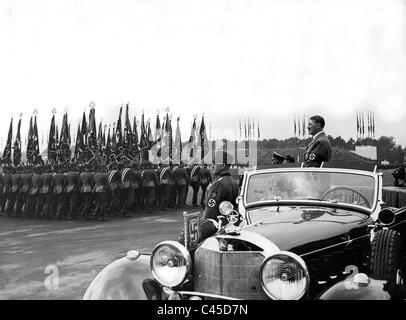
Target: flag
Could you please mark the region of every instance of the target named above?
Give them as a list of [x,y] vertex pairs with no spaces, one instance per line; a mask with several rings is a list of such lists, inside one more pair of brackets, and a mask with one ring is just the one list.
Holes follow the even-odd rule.
[[296,116],[294,116],[294,137],[296,137]]
[[258,141],[260,138],[260,133],[259,122],[258,120],[257,128],[258,134],[257,132]]
[[357,138],[360,132],[360,127],[359,114],[360,113],[356,112],[357,124]]
[[12,164],[11,158],[12,140],[12,134],[13,122],[13,118],[11,118],[10,126],[9,129],[8,136],[6,144],[2,157],[1,162],[7,164]]
[[375,118],[373,113],[372,118],[372,128],[373,136],[375,139]]
[[305,120],[306,122],[306,117],[307,116],[303,115],[302,130],[302,136],[305,137],[306,133],[306,125]]
[[141,121],[140,136],[140,141],[139,146],[140,150],[142,153],[142,160],[147,161],[148,161],[149,156],[148,153],[148,142],[147,133],[145,125],[144,117],[144,113],[142,113]]
[[87,143],[89,148],[93,150],[96,150],[97,146],[97,136],[96,127],[95,112],[95,108],[91,108],[89,114],[89,120],[87,134]]
[[244,127],[245,135],[245,139],[247,139],[247,128],[246,119],[244,119]]
[[242,128],[241,117],[239,120],[239,136],[241,140],[242,138]]
[[199,133],[199,145],[201,148],[201,156],[200,160],[204,160],[208,154],[209,149],[209,145],[207,137],[206,129],[204,121],[204,116],[202,116],[202,118]]
[[110,133],[110,127],[108,130],[106,145],[105,148],[105,153],[106,159],[109,163],[109,161],[111,155],[111,151],[112,143]]
[[161,126],[160,121],[159,114],[157,114],[156,121],[155,131],[154,140],[157,141],[161,140]]
[[[78,125],[76,139],[75,147],[74,156],[75,161],[79,162],[83,153],[84,149],[84,144],[83,137],[80,125],[79,123]],[[51,138],[51,132],[50,134],[50,140]]]
[[172,159],[175,164],[179,164],[182,156],[182,149],[181,134],[179,124],[180,117],[178,117],[177,120],[177,124],[175,137],[174,146],[173,150]]
[[69,134],[68,115],[66,112],[63,116],[62,126],[60,136],[57,155],[58,153],[58,162],[62,163],[66,162],[70,160],[70,151]]
[[193,122],[190,136],[189,141],[190,153],[189,155],[192,159],[195,155],[195,148],[196,140],[195,142],[196,128],[196,117],[195,117]]
[[83,114],[81,128],[81,133],[83,141],[85,146],[87,146],[87,136],[88,132],[87,130],[86,115],[84,111]]
[[21,120],[21,116],[18,123],[18,125],[16,138],[14,144],[13,160],[14,166],[17,166],[21,164],[21,138],[20,134]]
[[47,149],[48,155],[47,153],[48,161],[52,164],[53,164],[57,162],[57,143],[55,137],[56,133],[55,122],[55,115],[53,114],[51,121],[50,129],[49,133],[48,144],[48,151]]
[[133,124],[132,141],[132,151],[134,157],[139,152],[138,147],[138,134],[136,121],[136,117],[134,115]]
[[33,141],[34,159],[34,164],[42,164],[44,163],[41,156],[40,157],[39,142],[38,133],[37,122],[37,118],[35,114],[34,120],[33,137]]
[[126,107],[125,123],[124,132],[124,150],[126,155],[129,156],[131,152],[132,144],[132,139],[133,137],[131,125],[129,117],[129,104],[127,104]]

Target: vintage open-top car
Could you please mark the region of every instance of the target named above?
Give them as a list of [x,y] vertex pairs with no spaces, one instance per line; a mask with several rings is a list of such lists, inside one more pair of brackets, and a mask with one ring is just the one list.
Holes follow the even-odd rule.
[[366,273],[373,279],[401,283],[405,270],[403,241],[405,209],[387,208],[382,199],[382,173],[357,170],[325,168],[276,168],[245,172],[236,208],[229,202],[221,202],[218,221],[201,219],[198,213],[185,214],[184,231],[176,242],[171,240],[158,243],[149,256],[132,249],[125,257],[111,263],[96,276],[84,294],[84,299],[288,299],[317,299],[334,286],[357,273]]

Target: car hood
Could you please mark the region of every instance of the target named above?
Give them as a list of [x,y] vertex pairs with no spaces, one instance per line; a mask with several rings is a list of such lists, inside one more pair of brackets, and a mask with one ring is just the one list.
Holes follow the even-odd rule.
[[275,206],[263,208],[251,210],[247,213],[250,219],[254,219],[250,225],[244,228],[244,230],[253,232],[261,235],[274,243],[279,249],[292,251],[300,254],[313,250],[353,239],[362,236],[366,236],[370,233],[367,227],[373,221],[368,215],[352,211],[331,208],[315,207],[280,207],[279,212]]

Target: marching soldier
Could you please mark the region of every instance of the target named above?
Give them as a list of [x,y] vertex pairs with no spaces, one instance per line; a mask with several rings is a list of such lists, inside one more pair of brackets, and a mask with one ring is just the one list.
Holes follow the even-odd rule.
[[189,178],[186,170],[182,161],[179,166],[175,166],[173,171],[175,178],[176,197],[177,197],[176,203],[178,207],[182,208],[186,208],[186,203],[187,193],[189,185]]
[[[236,207],[236,199],[238,195],[238,185],[234,181],[231,176],[230,171],[230,163],[232,163],[231,156],[224,151],[222,155],[222,163],[216,165],[214,174],[216,178],[212,183],[208,186],[206,194],[205,210],[202,218],[208,219],[212,219],[217,220],[217,216],[219,215],[219,206],[222,201],[227,201],[231,202]],[[216,156],[216,160],[220,157]]]
[[54,184],[53,190],[54,198],[56,206],[56,217],[60,219],[64,217],[65,213],[66,203],[66,196],[64,192],[66,186],[67,180],[66,182],[65,168],[63,164],[60,165],[56,166],[55,167],[56,171],[53,175],[53,186]]
[[42,166],[39,166],[39,165],[34,167],[34,172],[32,176],[32,187],[28,194],[26,211],[31,215],[32,214],[35,218],[39,218],[41,213],[40,210],[40,204],[39,206],[41,194],[40,193],[42,186],[41,176],[42,172]]
[[112,163],[111,165],[111,169],[108,173],[108,179],[110,186],[111,191],[113,191],[109,195],[109,203],[108,207],[109,207],[110,214],[118,215],[120,210],[120,193],[121,189],[120,180],[120,173],[118,169],[118,164],[116,163]]
[[42,185],[41,190],[41,195],[40,200],[41,198],[41,202],[40,206],[42,207],[41,217],[48,219],[52,219],[53,218],[52,209],[54,205],[53,189],[52,168],[50,165],[46,165],[45,164],[43,173],[41,175],[41,181]]
[[134,201],[134,192],[135,174],[132,169],[128,166],[127,166],[120,171],[121,181],[121,202],[122,206],[121,209],[121,214],[126,217],[131,217],[131,214],[128,212],[130,208]]
[[197,202],[198,192],[200,187],[199,180],[199,173],[201,169],[200,165],[195,164],[190,165],[187,170],[191,187],[192,187],[193,192],[192,201],[192,205],[194,206],[198,206]]
[[94,176],[94,184],[93,193],[95,196],[95,202],[96,204],[93,216],[98,219],[102,221],[106,221],[107,220],[106,216],[108,203],[108,198],[112,191],[109,182],[107,174],[107,169],[105,165],[99,165],[97,171]]
[[93,201],[92,192],[94,185],[94,180],[92,172],[92,168],[90,164],[86,164],[83,166],[83,170],[80,174],[81,183],[81,187],[80,192],[82,196],[82,204],[81,215],[88,220],[92,219],[91,218],[90,215],[90,211],[92,207]]
[[24,215],[28,217],[32,216],[34,212],[28,210],[28,203],[29,193],[32,187],[33,166],[29,165],[24,168],[24,172],[25,171],[22,175],[22,183],[21,194],[23,206],[22,204],[22,210],[21,210]]
[[203,167],[201,169],[199,173],[199,183],[202,190],[202,195],[200,204],[203,208],[204,210],[204,202],[207,189],[208,185],[212,182],[212,178],[211,173],[207,167],[207,163],[203,163]]
[[1,167],[0,180],[0,215],[2,215],[4,211],[4,196],[3,192],[4,186],[4,169],[5,168]]
[[13,182],[12,191],[15,195],[15,197],[13,209],[14,216],[17,217],[21,215],[22,214],[21,210],[23,205],[23,200],[21,192],[21,189],[23,185],[22,178],[23,170],[22,166],[19,165],[16,169],[14,174],[13,175],[12,180]]
[[77,218],[77,213],[79,205],[80,193],[81,181],[80,177],[79,168],[75,162],[70,165],[70,170],[66,173],[67,179],[67,185],[65,191],[67,198],[68,213],[68,217],[71,221]]
[[166,165],[160,164],[160,166],[158,170],[157,175],[159,179],[158,193],[159,197],[159,202],[161,210],[167,210],[169,205],[169,199],[171,192],[172,187],[175,183],[175,178],[172,171],[169,166],[170,165]]
[[154,204],[155,200],[155,190],[159,183],[158,178],[156,172],[153,168],[153,165],[149,162],[148,161],[145,165],[145,169],[143,170],[141,174],[142,182],[142,208],[146,208],[150,214],[152,212],[152,208]]
[[137,207],[140,207],[141,202],[142,188],[141,172],[139,164],[134,164],[132,168],[134,174],[133,189],[134,193],[133,195],[134,199],[133,204],[133,210],[136,210]]
[[19,187],[16,174],[15,168],[14,168],[10,166],[8,171],[11,173],[5,178],[7,179],[8,191],[6,206],[6,215],[8,216],[12,216],[14,212],[14,205],[16,201],[17,195],[18,190],[19,192]]
[[5,172],[3,178],[4,185],[3,189],[4,201],[4,207],[5,215],[8,216],[10,215],[12,211],[13,206],[12,208],[11,201],[14,205],[13,193],[12,195],[11,191],[13,184],[12,180],[13,168],[10,166],[5,166],[4,171],[5,169]]

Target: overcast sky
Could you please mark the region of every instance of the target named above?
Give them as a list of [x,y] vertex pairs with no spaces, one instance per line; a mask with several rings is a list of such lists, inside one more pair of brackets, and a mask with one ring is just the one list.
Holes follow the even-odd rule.
[[97,119],[109,124],[116,121],[120,104],[130,101],[131,117],[145,109],[146,117],[155,119],[157,110],[162,111],[169,106],[174,117],[181,116],[182,139],[188,138],[193,114],[204,114],[212,129],[212,137],[235,137],[240,118],[250,117],[259,121],[262,138],[286,138],[293,135],[293,115],[320,114],[326,118],[326,132],[334,136],[356,137],[356,111],[365,112],[369,110],[375,112],[376,135],[394,136],[399,144],[406,147],[406,1],[402,0],[234,0],[170,0],[166,1],[140,0],[34,0],[0,0],[0,81],[1,133],[4,146],[11,116],[15,119],[15,133],[19,112],[23,113],[22,134],[27,135],[30,114],[37,108],[40,135],[47,135],[53,108],[57,109],[57,122],[61,122],[65,107],[69,108],[69,119],[72,123],[72,136],[83,111],[91,101],[95,101]]

